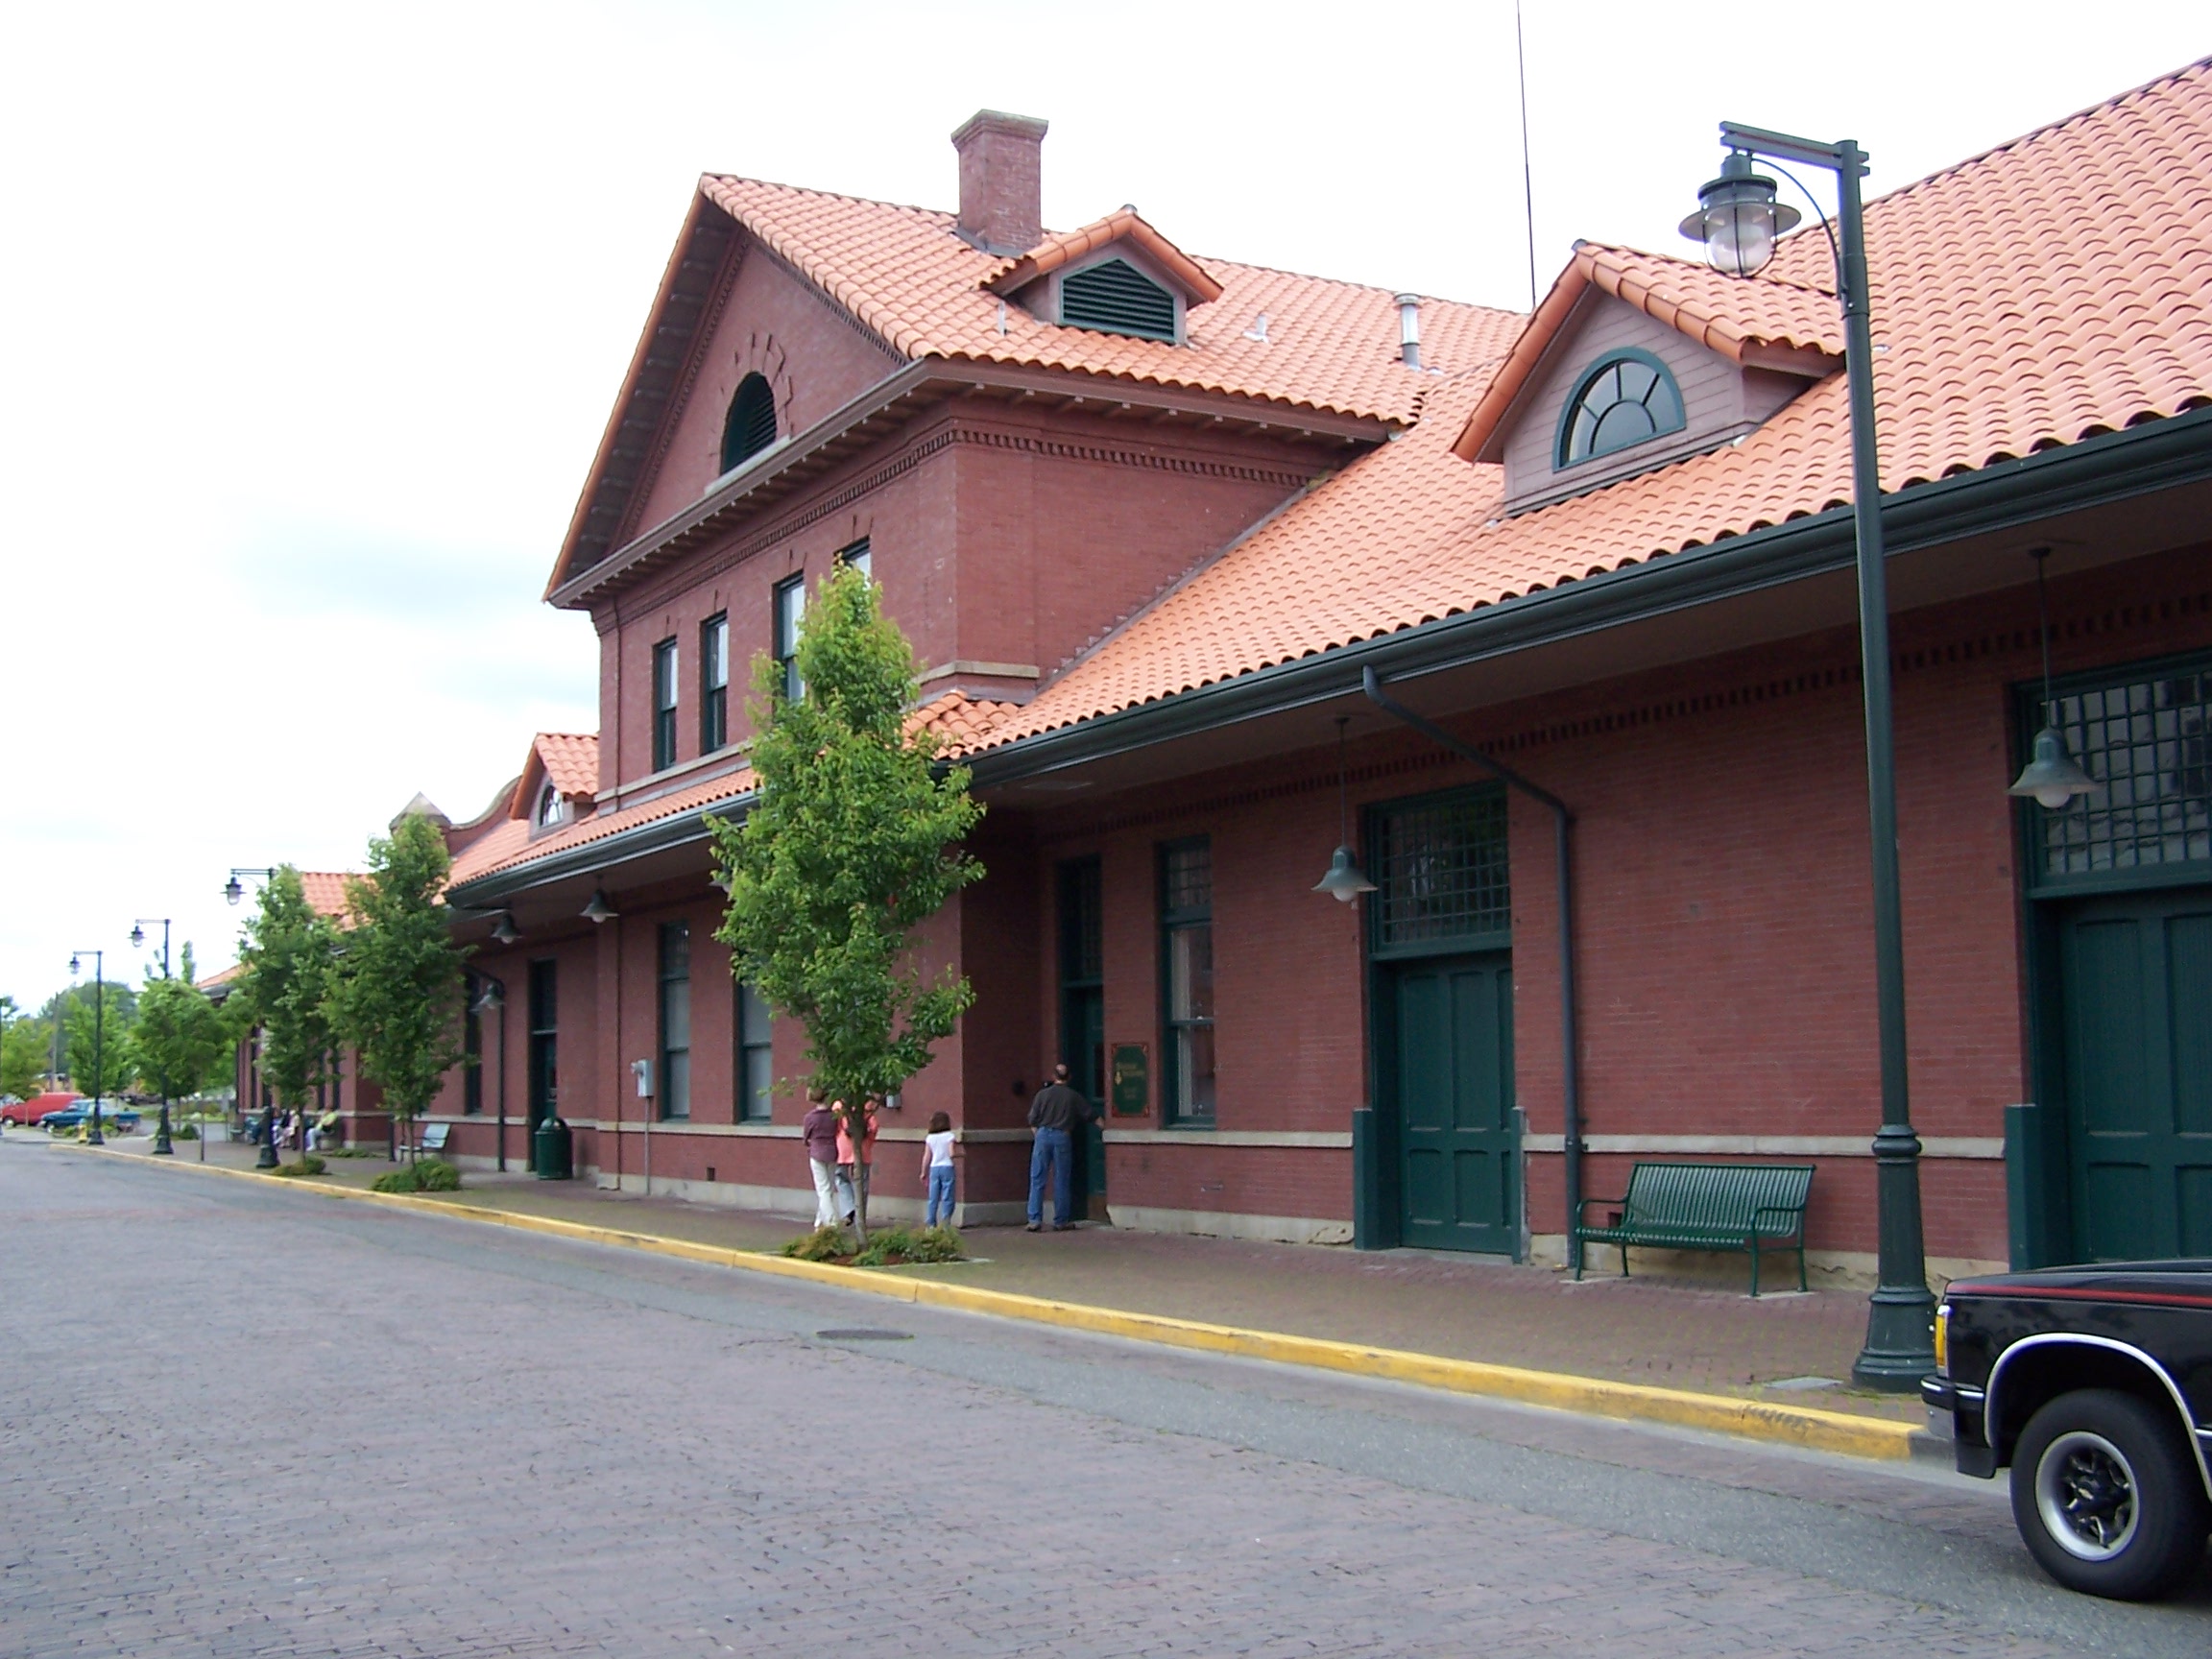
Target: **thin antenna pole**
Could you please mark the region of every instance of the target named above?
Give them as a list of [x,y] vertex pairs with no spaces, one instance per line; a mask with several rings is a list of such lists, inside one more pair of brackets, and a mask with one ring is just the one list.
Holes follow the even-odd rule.
[[1520,0],[1515,0],[1516,49],[1522,144],[1524,164],[1525,204],[1529,301],[1531,313],[1537,306],[1537,276],[1533,228],[1533,205],[1526,70],[1525,42]]
[[2055,709],[2051,694],[2052,674],[2046,588],[2046,562],[2050,552],[2050,547],[2038,547],[2033,554],[2036,564],[2039,627],[2042,663],[2043,696],[2046,726],[2056,726]]

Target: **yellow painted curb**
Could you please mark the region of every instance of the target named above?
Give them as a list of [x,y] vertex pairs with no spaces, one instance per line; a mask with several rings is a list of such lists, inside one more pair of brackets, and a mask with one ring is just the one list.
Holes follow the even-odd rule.
[[1089,1332],[1189,1350],[1236,1356],[1396,1382],[1624,1421],[1651,1422],[1871,1459],[1907,1460],[1916,1429],[1909,1423],[1200,1322],[898,1276],[444,1200],[330,1186],[213,1165],[186,1163],[171,1166],[349,1199],[830,1286],[897,1300]]

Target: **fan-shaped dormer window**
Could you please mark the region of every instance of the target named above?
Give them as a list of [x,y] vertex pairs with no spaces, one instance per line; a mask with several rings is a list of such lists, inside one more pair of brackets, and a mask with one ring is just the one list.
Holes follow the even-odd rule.
[[726,418],[721,449],[721,471],[727,472],[772,446],[778,438],[774,392],[763,375],[754,373],[746,375],[737,388]]
[[1667,365],[1651,352],[1624,349],[1604,355],[1584,373],[1565,405],[1559,431],[1555,466],[1565,469],[1684,428],[1685,419],[1681,394]]
[[1125,261],[1115,257],[1071,273],[1061,279],[1061,324],[1104,331],[1173,342],[1176,338],[1176,297]]
[[548,781],[541,787],[534,814],[534,822],[540,829],[560,825],[565,814],[565,803],[554,784]]

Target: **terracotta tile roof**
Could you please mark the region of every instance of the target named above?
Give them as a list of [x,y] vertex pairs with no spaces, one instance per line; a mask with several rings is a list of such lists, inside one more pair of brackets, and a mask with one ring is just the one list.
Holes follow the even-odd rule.
[[1019,704],[970,697],[967,693],[952,691],[926,701],[917,708],[906,725],[909,732],[929,731],[936,735],[947,752],[972,747],[1004,718],[1019,708]]
[[1077,230],[1050,236],[987,281],[986,286],[996,293],[1010,294],[1030,281],[1118,240],[1128,239],[1185,285],[1193,303],[1208,303],[1222,297],[1224,290],[1213,276],[1128,206]]
[[517,780],[508,808],[509,817],[528,819],[535,803],[524,795],[526,790],[534,796],[536,780],[541,771],[562,796],[570,800],[594,798],[599,786],[598,743],[597,733],[539,733],[533,737],[532,754],[537,765],[527,765]]
[[[1184,346],[1046,324],[1012,304],[1004,306],[987,285],[1009,269],[1007,260],[967,245],[954,231],[954,215],[711,174],[701,180],[701,193],[909,360],[937,356],[1126,377],[1158,385],[1248,397],[1365,418],[1409,421],[1432,377],[1399,361],[1397,310],[1391,291],[1208,258],[1196,262],[1222,296],[1191,313]],[[1502,357],[1525,321],[1518,312],[1430,300],[1422,316],[1424,360],[1452,371]],[[1266,339],[1255,338],[1263,313]]]
[[[2212,403],[2212,76],[2202,62],[1868,204],[1881,477],[1887,493]],[[1455,459],[1449,447],[1483,396],[1484,376],[1460,376],[1439,389],[1413,433],[1362,458],[1188,578],[1072,663],[974,746],[1000,743],[1366,638],[1842,505],[1851,496],[1846,386],[1840,373],[1815,384],[1742,442],[1510,518],[1499,517],[1500,471]],[[1647,275],[1670,303],[1718,306],[1730,293],[1697,264],[1645,254],[1618,263],[1623,289]],[[1813,301],[1752,281],[1744,306],[1713,322],[1741,333],[1814,321]],[[1788,239],[1776,274],[1804,291],[1829,273],[1827,241],[1815,226]]]
[[304,896],[310,907],[320,914],[341,920],[349,917],[349,909],[346,895],[346,883],[360,878],[357,873],[301,871],[301,876]]
[[1533,315],[1467,422],[1454,448],[1463,460],[1493,460],[1504,419],[1586,294],[1594,290],[1619,299],[1739,364],[1765,349],[1800,359],[1803,367],[1816,373],[1841,367],[1843,341],[1840,308],[1830,293],[1767,275],[1747,280],[1727,277],[1699,262],[1590,243],[1577,243],[1572,259]]
[[517,819],[467,849],[454,862],[449,883],[455,885],[533,861],[650,823],[714,805],[750,791],[755,785],[751,769],[742,768],[617,811],[601,813],[532,840],[527,823]]
[[[533,839],[526,820],[517,819],[502,824],[455,856],[449,880],[454,885],[527,863],[649,823],[722,802],[754,789],[757,780],[749,767],[613,813],[605,813]],[[908,731],[933,731],[948,751],[972,747],[1018,705],[972,697],[953,690],[924,702],[909,718]],[[595,735],[570,738],[572,743],[596,747]]]

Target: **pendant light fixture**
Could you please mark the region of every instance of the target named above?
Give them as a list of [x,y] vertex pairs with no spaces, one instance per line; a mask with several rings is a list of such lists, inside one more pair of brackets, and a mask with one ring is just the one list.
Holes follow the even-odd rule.
[[602,890],[595,889],[580,915],[597,925],[617,917],[619,913],[609,903]]
[[1350,717],[1340,716],[1337,721],[1339,732],[1339,843],[1333,854],[1329,870],[1312,890],[1329,894],[1341,902],[1349,903],[1360,895],[1376,891],[1376,884],[1367,878],[1355,862],[1349,847],[1347,787],[1345,758],[1346,732]]
[[2057,727],[2056,705],[2051,692],[2050,640],[2044,566],[2051,549],[2041,546],[2035,550],[2039,626],[2042,660],[2044,724],[2033,739],[2031,760],[2008,792],[2014,797],[2032,797],[2048,810],[2062,810],[2077,797],[2092,794],[2099,786],[2073,758]]

